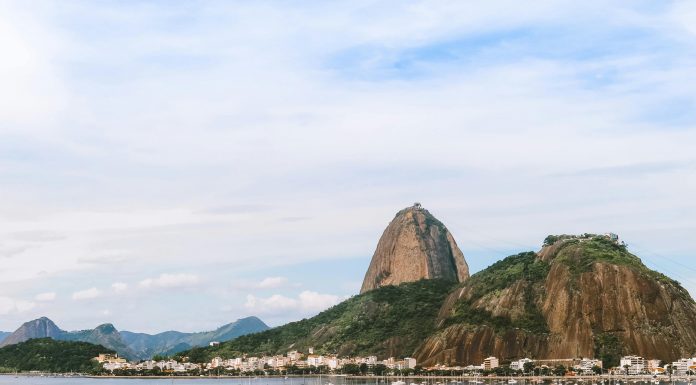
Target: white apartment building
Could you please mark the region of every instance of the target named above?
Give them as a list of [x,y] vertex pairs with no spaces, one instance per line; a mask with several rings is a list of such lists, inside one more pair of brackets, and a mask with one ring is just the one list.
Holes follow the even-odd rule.
[[575,370],[587,375],[593,374],[593,369],[595,366],[601,368],[604,366],[601,360],[585,358],[582,358],[579,363],[575,366]]
[[533,363],[534,361],[528,358],[524,358],[519,360],[511,362],[510,367],[513,370],[524,370],[524,365],[527,363]]
[[217,368],[223,366],[224,366],[224,360],[220,357],[214,357],[211,361],[211,367],[213,368]]
[[323,365],[324,365],[324,361],[325,361],[323,356],[309,355],[307,358],[307,365],[309,366],[313,366],[317,367]]
[[643,374],[647,368],[646,361],[643,357],[635,356],[626,356],[621,358],[620,363],[620,369],[624,371],[627,365],[628,367],[628,375],[634,375]]
[[340,363],[338,358],[334,356],[335,357],[328,357],[325,361],[327,366],[332,370],[340,369],[342,366]]
[[673,373],[677,375],[686,375],[688,370],[695,366],[696,362],[696,358],[683,358],[679,360],[672,363]]

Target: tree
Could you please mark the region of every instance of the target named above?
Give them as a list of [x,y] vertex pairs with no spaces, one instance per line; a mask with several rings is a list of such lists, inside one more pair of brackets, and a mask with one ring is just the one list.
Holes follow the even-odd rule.
[[382,364],[378,364],[373,367],[372,372],[376,375],[381,376],[385,374],[387,370],[388,369],[386,365]]
[[592,371],[594,374],[601,375],[603,371],[602,368],[596,365],[592,367]]
[[553,371],[554,374],[558,376],[563,376],[566,374],[567,370],[564,365],[558,365]]
[[534,364],[531,362],[525,362],[523,366],[524,372],[525,373],[530,373],[534,368]]
[[365,363],[361,363],[359,369],[360,367],[360,373],[363,375],[367,374],[368,370],[368,365]]
[[344,365],[342,370],[344,374],[355,375],[359,374],[360,372],[360,366],[356,364],[350,363]]
[[629,373],[629,371],[630,365],[627,364],[623,366],[624,370],[625,370],[625,374],[628,375]]

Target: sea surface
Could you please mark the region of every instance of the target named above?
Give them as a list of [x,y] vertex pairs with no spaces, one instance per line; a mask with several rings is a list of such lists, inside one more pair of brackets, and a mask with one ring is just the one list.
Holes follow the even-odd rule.
[[[364,378],[360,379],[328,376],[322,377],[294,377],[290,378],[274,377],[242,378],[188,378],[184,377],[172,378],[115,378],[103,377],[99,378],[77,377],[55,377],[0,375],[0,385],[168,385],[172,384],[179,385],[272,385],[390,385],[397,379]],[[508,385],[507,381],[501,378],[493,379],[486,379],[477,384],[464,379],[458,382],[451,379],[408,379],[402,379],[409,385],[413,383],[427,385]],[[563,379],[554,381],[549,380],[543,382],[547,385],[600,385],[601,381]],[[605,380],[605,385],[654,385],[652,381],[631,380],[627,381]],[[695,385],[688,381],[662,381],[660,385]],[[519,380],[516,385],[538,385],[538,382]]]

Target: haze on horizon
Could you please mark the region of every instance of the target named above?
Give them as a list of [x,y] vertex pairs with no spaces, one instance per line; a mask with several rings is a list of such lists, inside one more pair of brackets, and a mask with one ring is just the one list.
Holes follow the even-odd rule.
[[683,1],[649,2],[536,2],[492,1],[485,4],[454,1],[244,2],[43,2],[3,1],[0,8],[0,194],[0,330],[12,331],[24,321],[46,315],[64,329],[85,329],[110,321],[119,329],[148,332],[209,330],[243,316],[256,315],[272,326],[310,316],[357,292],[380,234],[398,210],[418,200],[450,229],[474,273],[506,255],[539,248],[546,234],[613,231],[650,267],[675,278],[695,295],[696,209],[696,4]]

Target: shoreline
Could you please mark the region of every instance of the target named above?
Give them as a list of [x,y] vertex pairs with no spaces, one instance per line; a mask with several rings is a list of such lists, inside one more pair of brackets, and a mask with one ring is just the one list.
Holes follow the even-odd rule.
[[170,379],[174,380],[181,379],[252,379],[256,380],[267,378],[279,379],[322,378],[344,378],[348,380],[372,380],[385,383],[402,380],[424,380],[428,383],[443,380],[455,380],[459,383],[468,383],[472,381],[479,381],[486,383],[501,381],[506,381],[513,379],[517,381],[532,382],[549,381],[553,382],[572,381],[612,381],[625,383],[629,381],[650,382],[658,380],[662,383],[680,381],[690,383],[696,376],[674,376],[670,379],[666,376],[660,376],[656,378],[651,375],[634,375],[630,376],[620,375],[597,375],[575,376],[445,376],[425,376],[421,375],[403,376],[354,376],[342,374],[302,375],[235,376],[222,375],[218,376],[194,376],[178,375],[156,376],[125,376],[107,375],[103,376],[95,375],[60,373],[0,373],[0,376],[31,377],[79,378],[102,379]]

